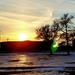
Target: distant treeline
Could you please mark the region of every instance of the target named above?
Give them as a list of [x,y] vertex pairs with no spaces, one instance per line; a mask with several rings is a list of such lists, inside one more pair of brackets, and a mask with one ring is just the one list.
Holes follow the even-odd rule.
[[50,50],[50,47],[52,42],[50,41],[45,42],[39,41],[19,41],[15,42],[2,42],[1,44],[1,48],[0,52],[46,52]]
[[[51,50],[52,41],[18,41],[16,42],[1,42],[1,47],[0,52],[6,53],[7,52],[50,52]],[[61,46],[57,48],[59,49],[56,51],[66,51],[68,48],[71,52],[72,50],[75,51],[75,46],[74,48],[75,44],[75,41],[73,44],[74,46],[67,46],[69,47],[65,46]]]

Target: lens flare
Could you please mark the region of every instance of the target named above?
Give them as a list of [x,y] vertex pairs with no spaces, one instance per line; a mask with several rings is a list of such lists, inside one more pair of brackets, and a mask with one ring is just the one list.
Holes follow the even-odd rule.
[[51,46],[51,48],[52,52],[56,52],[58,48],[58,43],[57,42],[53,42]]

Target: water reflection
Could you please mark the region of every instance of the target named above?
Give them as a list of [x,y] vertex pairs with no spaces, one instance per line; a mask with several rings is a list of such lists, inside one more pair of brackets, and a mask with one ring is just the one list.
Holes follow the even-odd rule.
[[27,56],[25,55],[20,55],[19,58],[20,61],[18,62],[22,64],[26,62],[27,60]]
[[[6,72],[10,73],[9,72],[12,74],[13,72],[14,74],[19,73],[19,75],[20,75],[21,72],[21,75],[22,75],[22,73],[25,75],[75,75],[72,73],[75,73],[75,67],[74,69],[72,68],[68,69],[70,68],[65,68],[65,71],[64,68],[36,68],[32,69],[28,67],[43,66],[58,66],[58,67],[62,65],[63,66],[75,66],[75,55],[66,56],[62,56],[58,55],[59,56],[55,55],[50,56],[47,54],[29,54],[25,53],[27,54],[23,53],[11,53],[13,54],[8,54],[4,56],[4,55],[1,56],[0,54],[0,67],[9,67],[9,69],[5,68],[6,69],[0,69],[0,74],[2,71],[2,73]],[[0,75],[2,75],[1,73]],[[27,67],[29,68],[26,68]],[[10,69],[11,68],[13,69]]]
[[8,61],[7,59],[8,65],[5,66],[11,65],[9,66],[26,66],[26,64],[23,64],[28,61],[28,55],[24,54],[26,55],[22,54],[16,54],[18,53],[14,54],[12,54],[14,55],[9,57],[11,58],[7,57],[8,58],[10,59]]

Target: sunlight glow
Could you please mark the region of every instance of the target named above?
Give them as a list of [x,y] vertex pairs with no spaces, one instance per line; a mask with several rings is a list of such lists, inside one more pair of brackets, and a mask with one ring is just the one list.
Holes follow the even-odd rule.
[[27,39],[27,35],[23,33],[22,33],[18,36],[20,41],[23,41]]

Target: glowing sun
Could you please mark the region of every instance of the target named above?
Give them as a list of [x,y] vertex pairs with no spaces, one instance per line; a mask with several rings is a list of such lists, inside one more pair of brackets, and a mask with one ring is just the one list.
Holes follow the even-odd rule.
[[27,39],[27,35],[23,33],[22,33],[18,36],[20,41],[23,41]]

